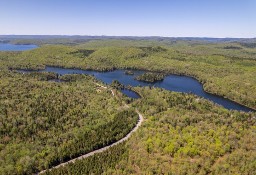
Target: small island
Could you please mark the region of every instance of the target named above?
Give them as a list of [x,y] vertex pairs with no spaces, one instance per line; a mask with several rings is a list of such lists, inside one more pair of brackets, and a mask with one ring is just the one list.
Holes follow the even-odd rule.
[[124,75],[134,75],[134,72],[130,70],[126,70],[124,73],[126,74]]
[[141,81],[148,82],[152,83],[158,81],[162,81],[165,77],[165,75],[161,73],[157,73],[147,72],[149,73],[144,73],[140,75],[135,77],[136,80]]

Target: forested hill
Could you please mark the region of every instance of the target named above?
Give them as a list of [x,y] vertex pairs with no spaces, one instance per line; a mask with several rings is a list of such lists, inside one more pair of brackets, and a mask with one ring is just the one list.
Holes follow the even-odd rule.
[[0,42],[18,44],[35,44],[39,45],[46,44],[58,44],[75,45],[93,40],[113,40],[138,41],[146,41],[167,43],[169,44],[178,41],[182,41],[196,43],[228,43],[232,42],[251,43],[255,43],[256,39],[254,38],[250,39],[244,38],[216,38],[200,37],[202,38],[196,37],[168,37],[150,36],[146,37],[128,36],[92,36],[86,35],[88,36],[78,35],[0,35]]
[[255,146],[256,138],[255,127],[256,129],[255,114],[248,114],[231,111],[226,110],[198,97],[191,95],[171,92],[155,88],[135,88],[143,98],[133,103],[146,117],[144,123],[137,133],[124,145],[114,147],[108,151],[74,163],[64,167],[45,173],[49,175],[82,174],[132,174],[187,174],[191,175],[198,174],[245,174],[252,175],[256,173],[256,167],[255,163],[256,155]]
[[[196,40],[188,40],[176,39],[169,41],[163,40],[102,39],[81,41],[70,44],[60,38],[47,43],[41,43],[39,48],[21,52],[0,52],[0,174],[31,174],[35,173],[112,143],[126,135],[135,125],[138,119],[135,108],[144,114],[145,120],[142,126],[127,142],[112,148],[107,151],[50,172],[45,172],[48,174],[141,174],[256,174],[256,154],[255,141],[256,135],[255,112],[248,113],[237,111],[230,111],[209,101],[190,94],[172,92],[152,87],[137,87],[133,88],[142,98],[134,100],[126,97],[116,90],[117,96],[113,96],[107,88],[118,88],[115,86],[104,88],[98,85],[103,83],[91,76],[85,75],[66,75],[60,78],[61,82],[48,81],[60,76],[53,73],[19,73],[14,69],[26,69],[33,70],[44,69],[46,65],[69,68],[90,69],[101,71],[107,71],[122,68],[146,70],[163,74],[183,74],[194,77],[203,83],[204,89],[211,93],[220,95],[252,108],[256,109],[256,50],[254,40],[217,41],[213,42]],[[125,105],[124,101],[129,102],[130,109]],[[14,40],[10,42],[16,43],[24,41]]]
[[63,67],[87,69],[92,69],[102,71],[111,70],[121,68],[139,69],[166,73],[185,74],[196,78],[204,84],[204,89],[211,93],[220,95],[252,108],[256,109],[256,78],[256,49],[253,45],[254,39],[229,42],[215,42],[174,40],[170,42],[165,41],[147,40],[119,40],[107,39],[105,40],[93,40],[72,46],[58,45],[44,45],[37,49],[20,53],[0,53],[2,67],[9,68],[36,69],[43,69],[45,65],[58,66]]
[[51,167],[65,161],[108,145],[122,138],[133,129],[137,122],[138,116],[133,109],[126,109],[121,101],[112,96],[111,92],[103,88],[98,87],[94,78],[90,76],[80,75],[66,75],[64,80],[71,80],[68,82],[63,82],[59,83],[46,80],[54,78],[54,74],[50,73],[36,73],[26,74],[4,71],[0,71],[0,127],[0,174],[32,174]]

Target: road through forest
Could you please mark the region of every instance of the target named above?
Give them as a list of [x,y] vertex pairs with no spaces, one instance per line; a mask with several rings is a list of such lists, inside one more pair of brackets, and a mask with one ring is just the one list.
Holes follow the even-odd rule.
[[[144,119],[141,113],[137,110],[136,111],[137,115],[138,113],[139,119],[135,127],[124,137],[116,142],[112,143],[112,144],[96,150],[90,152],[76,158],[70,160],[66,162],[65,162],[53,167],[50,169],[49,170],[50,172],[53,169],[59,168],[68,164],[73,163],[77,160],[80,160],[91,156],[95,154],[103,152],[109,149],[114,146],[124,142],[128,140],[131,137],[132,133],[136,132],[138,130],[142,123]],[[40,172],[37,174],[41,174],[47,171],[47,170],[44,170]],[[102,88],[107,89],[107,87],[96,84],[99,85],[100,87],[104,87]],[[115,96],[115,94],[113,90],[111,90],[113,96]],[[129,105],[125,104],[125,106],[129,107]]]

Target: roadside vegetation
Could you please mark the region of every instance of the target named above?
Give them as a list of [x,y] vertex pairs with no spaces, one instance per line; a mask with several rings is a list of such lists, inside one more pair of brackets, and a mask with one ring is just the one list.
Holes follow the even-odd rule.
[[142,126],[126,144],[115,147],[104,153],[97,154],[87,159],[77,161],[62,168],[56,169],[45,174],[53,175],[76,174],[80,175],[93,173],[98,174],[163,174],[192,174],[255,174],[256,166],[255,162],[256,156],[255,146],[256,138],[256,127],[255,114],[227,110],[203,99],[195,96],[182,93],[176,93],[156,88],[149,88],[135,88],[143,97],[132,104],[143,112],[146,119]]
[[82,75],[64,75],[65,82],[56,83],[47,81],[56,75],[52,73],[35,73],[25,74],[6,71],[0,71],[0,82],[0,170],[0,174],[31,174],[51,167],[60,163],[110,144],[124,137],[136,124],[139,116],[131,109],[124,109],[121,102],[112,96],[111,92],[98,87],[95,83],[96,81],[93,77]]

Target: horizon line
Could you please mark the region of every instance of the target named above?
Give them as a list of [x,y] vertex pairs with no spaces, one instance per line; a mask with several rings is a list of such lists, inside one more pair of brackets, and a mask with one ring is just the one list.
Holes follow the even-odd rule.
[[221,39],[256,39],[256,35],[255,37],[221,37],[203,36],[165,36],[151,35],[153,36],[147,35],[143,36],[135,35],[93,35],[71,34],[73,35],[67,34],[0,34],[0,36],[71,36],[69,37],[75,36],[79,36],[86,37],[84,36],[91,37],[136,37],[140,38],[144,37],[148,38],[152,37],[165,38],[204,38]]

